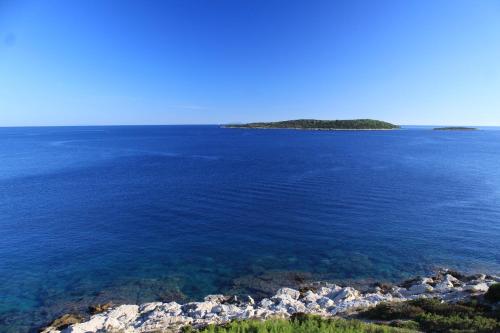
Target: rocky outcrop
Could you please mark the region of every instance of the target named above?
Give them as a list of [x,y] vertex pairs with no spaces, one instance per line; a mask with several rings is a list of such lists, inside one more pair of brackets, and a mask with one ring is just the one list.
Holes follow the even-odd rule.
[[193,302],[184,304],[155,302],[139,305],[121,305],[94,315],[87,321],[80,323],[72,323],[68,327],[53,325],[45,329],[42,333],[70,333],[109,332],[142,333],[168,330],[174,332],[187,325],[201,327],[210,324],[222,324],[237,319],[280,317],[288,317],[297,313],[309,313],[324,316],[332,316],[350,313],[373,306],[381,302],[409,300],[419,298],[439,298],[448,302],[455,302],[469,298],[474,295],[483,295],[493,283],[500,282],[500,277],[480,275],[469,277],[449,271],[443,271],[433,277],[409,280],[398,286],[376,286],[365,291],[360,291],[349,286],[343,287],[328,283],[319,283],[303,286],[300,291],[289,288],[280,288],[273,297],[263,299],[257,303],[250,297],[242,299],[220,295],[209,295],[201,302]]

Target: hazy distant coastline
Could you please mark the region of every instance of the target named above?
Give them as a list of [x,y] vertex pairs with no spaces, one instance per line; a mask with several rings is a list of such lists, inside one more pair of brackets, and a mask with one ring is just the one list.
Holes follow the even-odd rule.
[[433,128],[433,130],[442,131],[471,131],[478,130],[477,128],[469,127],[435,127],[437,128]]

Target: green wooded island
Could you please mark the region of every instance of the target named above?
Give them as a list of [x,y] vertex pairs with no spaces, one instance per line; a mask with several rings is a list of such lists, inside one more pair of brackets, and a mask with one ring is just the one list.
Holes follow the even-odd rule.
[[316,130],[391,130],[400,128],[400,126],[386,122],[377,120],[367,119],[339,120],[326,120],[304,119],[299,119],[297,120],[292,120],[272,122],[258,122],[243,124],[231,124],[225,125],[222,127],[233,128],[267,129],[293,129]]
[[434,130],[440,130],[457,131],[466,131],[477,130],[477,128],[467,127],[437,127],[439,128],[434,128]]

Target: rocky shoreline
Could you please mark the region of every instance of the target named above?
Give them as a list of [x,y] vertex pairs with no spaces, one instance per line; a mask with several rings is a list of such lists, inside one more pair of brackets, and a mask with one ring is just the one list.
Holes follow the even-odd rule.
[[298,290],[284,287],[278,290],[274,296],[256,302],[249,296],[242,297],[218,295],[209,295],[201,302],[191,302],[186,304],[154,302],[137,305],[122,305],[118,306],[104,305],[94,307],[94,312],[99,312],[86,321],[78,316],[66,315],[56,320],[48,327],[42,330],[43,333],[73,333],[106,332],[140,333],[155,332],[178,332],[183,326],[203,327],[210,324],[223,324],[233,320],[250,319],[265,319],[275,317],[287,318],[296,313],[314,314],[326,317],[337,316],[348,316],[358,311],[372,307],[382,302],[398,302],[420,298],[436,298],[452,303],[465,300],[485,294],[491,285],[500,282],[500,276],[478,274],[470,276],[448,270],[442,270],[433,276],[408,280],[398,285],[376,284],[361,290],[348,286],[341,286],[325,282],[307,283]]

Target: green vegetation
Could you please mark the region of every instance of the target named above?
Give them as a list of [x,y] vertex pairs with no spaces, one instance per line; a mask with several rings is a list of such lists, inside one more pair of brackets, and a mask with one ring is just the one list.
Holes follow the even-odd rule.
[[465,127],[441,127],[437,128],[434,128],[434,130],[449,130],[454,131],[452,130],[464,131],[477,130],[477,128]]
[[366,130],[395,129],[400,127],[390,123],[377,120],[367,119],[343,120],[325,120],[303,119],[293,120],[274,122],[262,122],[243,124],[233,124],[227,125],[224,127],[239,128],[272,128],[295,129],[328,130]]
[[500,283],[496,283],[492,285],[491,285],[485,295],[485,297],[488,301],[493,302],[500,302]]
[[[435,299],[418,299],[416,300],[393,303],[382,303],[373,308],[367,310],[360,314],[360,317],[375,320],[381,320],[386,321],[393,320],[397,327],[409,327],[426,332],[440,332],[445,333],[450,332],[499,332],[500,328],[499,313],[492,306],[480,303],[475,300],[457,304],[445,303]],[[410,326],[406,325],[400,326],[401,323],[411,323]],[[401,322],[401,320],[409,320],[411,321]]]
[[[356,320],[332,319],[327,319],[316,316],[303,314],[294,316],[290,320],[284,319],[270,319],[265,321],[253,320],[235,321],[226,325],[218,326],[211,325],[201,330],[200,333],[366,333],[404,333],[415,332],[412,330],[392,327],[384,325],[369,324]],[[188,327],[183,330],[183,333],[195,332],[193,328]]]

